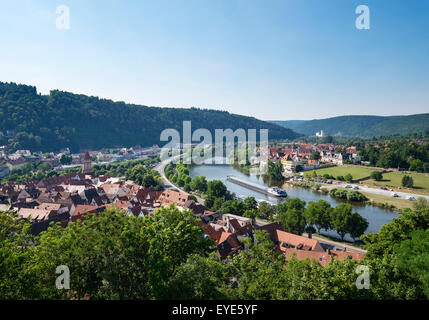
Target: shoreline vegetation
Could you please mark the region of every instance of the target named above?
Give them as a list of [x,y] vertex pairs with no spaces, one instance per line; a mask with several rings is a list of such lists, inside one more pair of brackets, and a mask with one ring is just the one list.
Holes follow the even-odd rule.
[[[264,182],[271,186],[272,185],[281,187],[285,182],[294,186],[312,190],[320,193],[324,195],[329,195],[334,198],[345,200],[351,203],[359,203],[379,207],[379,208],[394,211],[399,211],[402,209],[408,208],[412,209],[413,205],[408,200],[398,199],[391,199],[387,197],[370,193],[364,193],[357,191],[350,191],[343,189],[348,192],[354,192],[362,195],[354,200],[350,200],[341,196],[336,196],[330,193],[329,186],[321,183],[313,182],[295,182],[287,181],[283,176],[283,180],[279,180],[271,179],[269,173],[263,177]],[[239,171],[249,176],[250,174],[250,165],[239,165],[235,163],[231,166]],[[308,173],[315,171],[314,169]]]
[[[347,193],[344,199],[343,195],[337,196],[333,194],[325,187],[321,183],[309,182],[287,182],[295,186],[313,190],[313,191],[318,192],[324,195],[329,195],[337,199],[346,200],[347,202],[356,203],[375,206],[383,209],[387,209],[393,211],[399,211],[399,209],[412,208],[411,204],[408,206],[402,205],[398,207],[393,203],[390,198],[382,196],[375,198],[380,201],[376,201],[371,197],[375,195],[371,193],[364,193],[357,191],[349,191],[343,188],[337,188],[331,189],[331,191],[335,189],[339,190],[343,190],[347,192],[355,192],[363,196],[362,200],[351,200],[347,199]],[[410,200],[402,200],[405,202]]]
[[315,232],[316,230],[320,233],[320,229],[336,231],[342,242],[348,233],[354,240],[359,239],[363,236],[369,225],[369,221],[361,216],[357,211],[353,212],[353,206],[349,203],[342,203],[334,207],[325,200],[314,201],[310,201],[306,208],[306,202],[298,198],[287,198],[276,205],[272,205],[264,201],[258,204],[254,197],[248,197],[242,201],[237,198],[235,193],[231,193],[223,183],[219,180],[215,180],[207,181],[204,176],[198,176],[191,178],[189,174],[189,165],[181,163],[175,164],[169,163],[165,169],[165,176],[173,185],[177,186],[195,197],[195,191],[204,201],[204,205],[210,210],[216,212],[222,212],[245,217],[252,219],[255,224],[258,218],[270,222],[280,222],[287,232],[301,235],[305,232]]

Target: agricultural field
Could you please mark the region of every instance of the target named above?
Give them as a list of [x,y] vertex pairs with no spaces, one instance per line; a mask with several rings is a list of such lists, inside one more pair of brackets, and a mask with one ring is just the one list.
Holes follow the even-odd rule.
[[389,173],[383,174],[383,181],[378,181],[372,180],[365,181],[365,183],[371,183],[377,186],[383,186],[402,187],[402,178],[404,175],[408,175],[412,176],[414,182],[414,186],[413,191],[418,191],[429,192],[429,176],[421,174],[413,173],[411,174],[407,173],[407,174],[399,172],[391,172]]
[[324,174],[328,174],[333,176],[335,177],[339,176],[343,176],[343,177],[349,173],[353,176],[353,180],[359,179],[370,176],[371,172],[375,170],[367,168],[355,167],[338,166],[336,167],[332,167],[320,169],[318,169],[306,172],[306,175],[311,175],[315,170],[318,176],[323,176]]

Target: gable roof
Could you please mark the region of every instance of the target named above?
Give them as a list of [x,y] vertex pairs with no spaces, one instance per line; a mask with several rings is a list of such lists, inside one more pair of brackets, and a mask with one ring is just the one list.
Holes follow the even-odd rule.
[[227,232],[223,232],[219,241],[219,244],[217,245],[218,251],[219,256],[223,259],[227,258],[229,256],[233,255],[239,251],[242,247],[242,246],[238,240],[236,235]]
[[175,204],[180,206],[184,206],[185,204],[189,199],[189,195],[175,191],[168,189],[162,192],[158,199],[158,200],[162,205],[167,206],[171,204]]
[[303,260],[307,259],[311,260],[315,260],[321,264],[322,266],[326,266],[331,260],[331,257],[327,252],[313,251],[300,250],[295,248],[287,248],[283,249],[286,260],[290,260],[294,255],[297,260]]
[[204,214],[204,212],[208,209],[205,206],[195,202],[194,200],[189,200],[185,202],[184,206],[193,211],[195,215],[196,214]]
[[286,260],[290,260],[293,255],[298,260],[304,260],[306,259],[315,260],[321,264],[322,266],[326,266],[328,263],[334,259],[343,260],[349,258],[353,260],[361,260],[364,256],[364,254],[357,253],[353,252],[349,252],[330,250],[329,249],[325,252],[300,250],[295,248],[285,248],[284,253]]
[[279,249],[283,251],[288,247],[295,248],[302,250],[313,251],[317,251],[324,252],[323,248],[320,244],[318,240],[308,238],[283,231],[279,230],[275,230],[275,234],[279,245]]
[[273,223],[272,223],[257,227],[258,230],[266,231],[269,234],[270,238],[273,242],[277,242],[278,240],[276,232],[277,230],[284,231],[284,229],[280,222],[275,222]]

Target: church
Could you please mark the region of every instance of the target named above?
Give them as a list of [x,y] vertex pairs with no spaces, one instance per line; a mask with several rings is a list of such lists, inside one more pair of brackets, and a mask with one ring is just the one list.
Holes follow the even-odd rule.
[[86,152],[83,158],[83,168],[82,172],[83,174],[87,174],[91,175],[93,174],[91,170],[92,162],[91,156],[90,156],[89,152]]

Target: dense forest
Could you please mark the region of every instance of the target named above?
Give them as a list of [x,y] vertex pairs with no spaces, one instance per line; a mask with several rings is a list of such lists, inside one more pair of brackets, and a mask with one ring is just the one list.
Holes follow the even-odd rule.
[[[131,300],[140,299],[198,299],[327,300],[361,299],[370,300],[380,299],[384,300],[425,299],[429,297],[428,257],[429,231],[429,208],[417,211],[406,210],[397,218],[382,227],[379,233],[366,235],[365,241],[368,251],[363,260],[335,260],[323,267],[316,261],[290,259],[286,261],[280,250],[273,250],[274,245],[265,232],[256,230],[254,240],[246,239],[247,249],[239,252],[226,263],[220,260],[214,253],[216,246],[212,240],[201,236],[203,231],[192,212],[171,207],[161,209],[151,218],[135,218],[115,209],[89,216],[86,220],[70,223],[65,229],[57,224],[37,237],[30,236],[28,224],[22,221],[18,224],[10,213],[0,212],[0,299],[52,299]],[[58,266],[67,266],[70,271],[70,290],[58,290],[55,286]],[[369,271],[369,287],[359,289],[357,285],[361,266],[367,267]]]
[[309,135],[313,135],[323,129],[325,135],[356,136],[364,137],[381,136],[385,136],[399,134],[408,134],[422,132],[429,130],[429,113],[425,114],[421,114],[405,116],[392,116],[388,117],[376,116],[342,116],[324,119],[301,121],[294,120],[290,121],[271,121],[302,134]]
[[42,95],[37,93],[36,87],[11,83],[0,83],[0,144],[8,145],[12,150],[21,149],[29,149],[33,151],[55,151],[68,146],[73,151],[78,151],[84,149],[99,149],[109,147],[162,144],[160,140],[160,134],[164,129],[171,128],[176,129],[182,132],[182,121],[192,121],[192,131],[202,127],[210,130],[214,134],[214,129],[269,129],[269,139],[294,139],[300,135],[289,129],[253,118],[229,113],[225,111],[221,111],[192,108],[167,108],[140,106],[93,97],[54,90],[48,95]]

